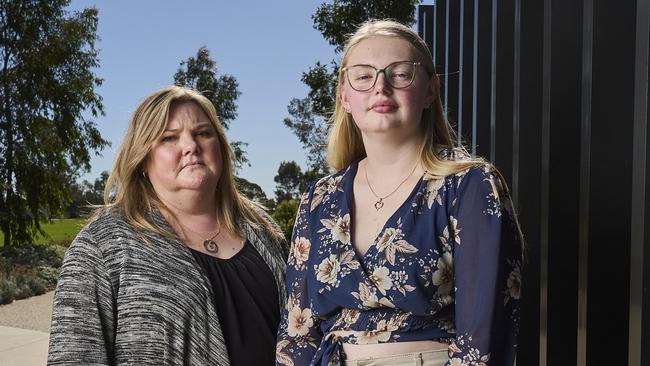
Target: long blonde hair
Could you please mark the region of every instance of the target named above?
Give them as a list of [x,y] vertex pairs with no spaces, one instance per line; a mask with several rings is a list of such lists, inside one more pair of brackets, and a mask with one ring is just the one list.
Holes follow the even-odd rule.
[[242,233],[243,228],[239,227],[240,220],[256,228],[266,229],[274,238],[283,238],[282,234],[264,213],[261,207],[241,194],[236,188],[234,182],[231,150],[213,104],[205,97],[198,92],[185,87],[173,86],[157,91],[147,97],[137,108],[132,117],[104,191],[104,207],[116,207],[121,211],[127,221],[137,229],[144,231],[152,231],[165,236],[177,237],[175,233],[171,233],[158,225],[147,215],[154,207],[165,210],[169,213],[173,214],[158,197],[144,172],[151,146],[162,134],[167,124],[170,109],[175,105],[186,102],[192,102],[199,106],[207,116],[214,127],[219,140],[223,166],[215,192],[217,217],[224,228],[233,233]]
[[[364,158],[366,153],[361,134],[352,117],[345,109],[342,102],[342,91],[345,80],[344,69],[347,64],[350,53],[358,43],[370,37],[395,37],[408,41],[421,55],[420,61],[430,76],[435,78],[435,69],[432,56],[425,42],[414,32],[409,28],[395,21],[389,20],[370,20],[362,24],[348,39],[345,46],[342,60],[339,70],[336,94],[335,110],[330,119],[331,128],[329,136],[327,160],[330,166],[335,172],[349,165],[352,161]],[[431,177],[439,178],[455,173],[484,162],[481,158],[470,158],[466,150],[461,146],[457,146],[454,133],[446,117],[438,92],[432,106],[423,111],[420,125],[419,158],[423,167]],[[438,151],[442,148],[454,149],[467,158],[460,160],[443,160],[438,155]]]

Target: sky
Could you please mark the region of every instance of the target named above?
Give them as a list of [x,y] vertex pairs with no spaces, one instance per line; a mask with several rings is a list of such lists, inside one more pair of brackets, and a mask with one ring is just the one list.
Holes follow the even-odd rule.
[[106,115],[95,119],[99,132],[112,144],[91,160],[92,170],[80,178],[93,182],[104,170],[110,170],[133,111],[143,99],[154,91],[172,84],[174,73],[178,70],[181,61],[195,55],[200,47],[206,46],[216,62],[220,74],[231,74],[239,82],[238,117],[233,121],[227,134],[229,139],[248,143],[246,150],[251,166],[243,168],[238,175],[261,186],[269,198],[274,196],[275,184],[273,179],[281,162],[293,160],[306,169],[306,157],[298,138],[281,122],[288,116],[287,106],[292,98],[303,98],[309,89],[300,81],[302,73],[317,61],[326,63],[339,58],[332,47],[313,26],[312,15],[324,0],[228,1],[186,0],[182,2],[142,0],[72,0],[69,10],[78,10],[95,6],[99,12],[98,36],[101,40],[95,45],[99,52],[100,67],[94,71],[104,82],[96,91],[102,96]]

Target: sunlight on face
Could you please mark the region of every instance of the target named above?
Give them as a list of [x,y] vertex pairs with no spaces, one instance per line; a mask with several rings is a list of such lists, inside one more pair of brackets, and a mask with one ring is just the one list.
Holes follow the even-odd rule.
[[220,148],[220,143],[216,130],[207,115],[195,102],[185,102],[174,105],[170,108],[168,122],[164,132],[153,144],[149,153],[146,171],[153,188],[160,197],[170,199],[175,195],[184,191],[207,192],[214,192],[222,171],[222,158]]
[[[394,134],[410,135],[417,134],[423,109],[434,101],[435,89],[428,75],[423,67],[415,67],[415,75],[408,75],[408,78],[414,77],[412,83],[406,87],[394,88],[386,79],[386,73],[379,73],[373,87],[366,91],[355,91],[346,79],[343,86],[341,98],[344,107],[349,110],[357,126],[364,135],[387,132]],[[353,72],[352,76],[358,76],[352,67],[356,65],[369,65],[379,70],[403,61],[411,62],[419,62],[421,57],[418,52],[408,41],[394,37],[375,36],[362,40],[349,51],[346,67],[350,67]],[[393,75],[389,72],[389,76],[395,78],[402,74]],[[397,80],[391,80],[394,85]]]

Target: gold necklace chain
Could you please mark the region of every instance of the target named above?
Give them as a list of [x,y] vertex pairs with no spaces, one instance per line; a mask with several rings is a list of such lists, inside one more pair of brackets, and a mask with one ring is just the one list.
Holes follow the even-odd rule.
[[378,200],[374,204],[375,209],[378,211],[384,206],[383,200],[387,198],[393,194],[411,177],[418,165],[417,162],[411,171],[406,178],[402,180],[396,188],[391,192],[383,197],[379,196],[374,190],[371,185],[368,178],[367,171],[367,162],[364,166],[364,173],[367,184],[369,188],[372,193]]
[[[217,228],[216,233],[209,238],[207,239],[203,239],[203,243],[204,247],[208,252],[213,253],[218,253],[219,249],[218,245],[216,243],[213,239],[217,237],[220,234],[221,230],[221,225],[219,225],[218,230]],[[199,237],[203,237],[201,234],[187,227],[180,223],[180,220],[178,223],[185,229],[199,236]]]

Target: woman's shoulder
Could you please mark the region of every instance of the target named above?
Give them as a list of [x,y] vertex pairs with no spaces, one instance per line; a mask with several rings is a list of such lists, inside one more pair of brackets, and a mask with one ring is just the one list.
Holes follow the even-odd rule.
[[484,162],[479,162],[456,173],[455,176],[459,178],[459,183],[463,181],[474,181],[478,182],[483,181],[499,179],[501,178],[501,176],[497,169],[493,164],[488,161],[482,161]]
[[140,237],[136,229],[128,222],[120,209],[116,207],[102,207],[97,209],[89,219],[86,224],[79,232],[71,245],[76,247],[85,248],[88,250],[98,250],[101,252],[111,252],[115,250],[115,243],[122,240],[130,241]]
[[345,194],[344,185],[346,181],[354,178],[354,173],[356,170],[357,162],[353,162],[349,166],[334,173],[325,176],[311,183],[303,194],[301,199],[302,205],[307,205],[310,207],[309,212],[314,211],[321,203],[326,202],[338,194]]
[[454,202],[466,202],[472,205],[484,206],[484,211],[499,215],[505,210],[512,216],[514,216],[514,211],[509,190],[506,181],[494,164],[488,161],[481,161],[454,174],[452,177],[449,185],[452,197]]
[[315,191],[323,188],[330,189],[340,186],[343,180],[348,174],[352,170],[356,168],[357,162],[354,162],[346,167],[338,171],[324,176],[316,180],[310,184],[311,190]]
[[73,263],[80,260],[83,262],[105,263],[119,262],[121,255],[121,250],[119,245],[114,245],[116,238],[122,236],[125,231],[125,221],[121,213],[116,209],[112,207],[102,207],[97,209],[77,235],[68,249],[66,255],[66,261]]
[[118,207],[112,206],[105,206],[97,209],[89,219],[82,231],[100,237],[110,234],[112,232],[122,231],[129,226],[122,212]]

